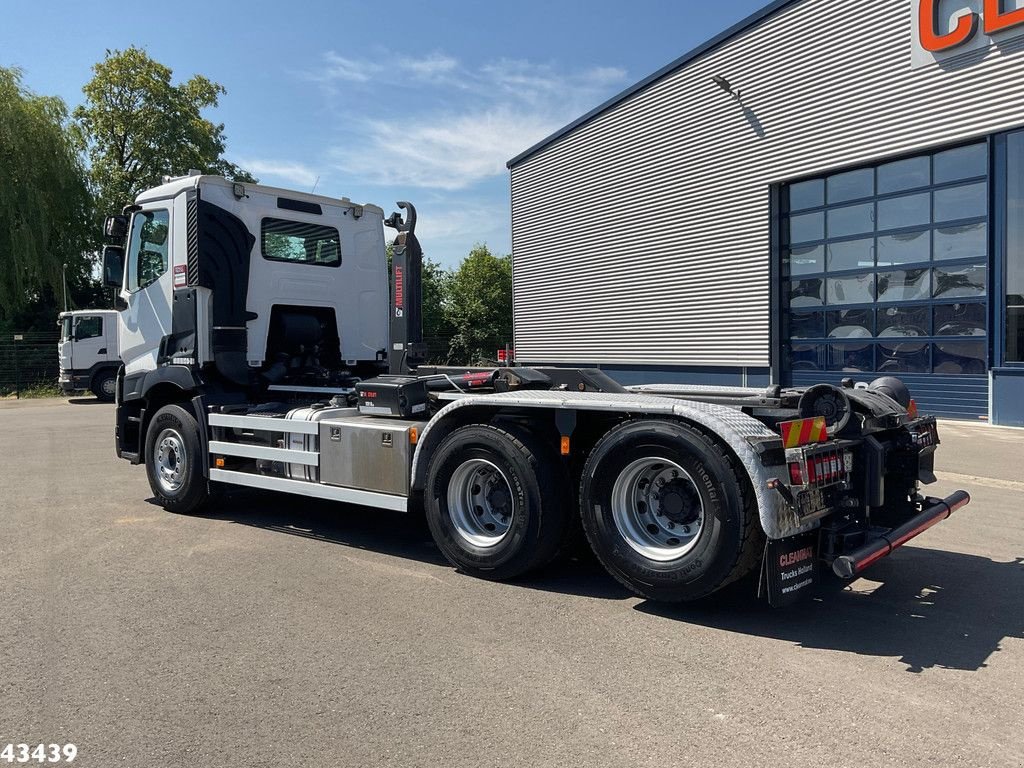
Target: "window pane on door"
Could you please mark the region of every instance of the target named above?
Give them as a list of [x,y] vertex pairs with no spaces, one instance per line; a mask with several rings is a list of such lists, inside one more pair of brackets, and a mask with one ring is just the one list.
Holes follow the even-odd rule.
[[878,337],[920,337],[929,336],[929,306],[905,307],[892,306],[878,309]]
[[840,271],[858,269],[871,269],[874,265],[874,238],[861,239],[835,242],[827,245],[828,257],[827,265],[829,271]]
[[983,265],[960,266],[934,270],[933,297],[947,300],[954,298],[976,298],[985,296],[987,291],[987,267]]
[[988,247],[987,225],[982,223],[953,227],[940,227],[934,231],[934,247],[933,251],[935,260],[947,260],[982,257],[987,255]]
[[881,236],[878,239],[878,266],[890,266],[907,263],[926,262],[930,260],[931,250],[931,234],[930,230]]
[[892,302],[928,299],[930,294],[930,272],[926,268],[879,273],[877,280],[877,296],[879,302]]

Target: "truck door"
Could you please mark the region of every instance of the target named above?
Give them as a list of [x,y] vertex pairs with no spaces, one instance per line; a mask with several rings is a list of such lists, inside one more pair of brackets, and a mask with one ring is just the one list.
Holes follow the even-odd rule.
[[104,317],[97,315],[74,315],[71,349],[71,369],[77,371],[87,371],[96,363],[106,359],[106,342]]
[[127,373],[150,370],[157,368],[157,355],[162,338],[171,332],[172,278],[169,268],[169,259],[171,240],[169,203],[147,204],[133,215],[126,258],[125,280],[122,295],[129,307],[120,313],[119,340],[122,359]]

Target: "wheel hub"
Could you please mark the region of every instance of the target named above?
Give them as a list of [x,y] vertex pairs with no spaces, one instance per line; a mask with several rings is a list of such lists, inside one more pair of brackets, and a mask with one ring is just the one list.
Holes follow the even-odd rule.
[[662,514],[671,521],[680,525],[689,525],[696,522],[700,515],[700,499],[692,482],[676,478],[664,485],[657,495],[658,506]]
[[515,510],[515,506],[510,484],[504,474],[496,465],[484,459],[470,459],[456,468],[449,482],[447,496],[449,516],[458,535],[474,546],[481,548],[496,547],[510,531]]
[[613,485],[611,503],[612,517],[618,531],[628,545],[642,556],[657,562],[669,562],[680,559],[693,549],[703,529],[704,514],[703,503],[693,479],[679,464],[665,458],[652,457],[635,460],[621,470]]
[[174,429],[164,429],[157,437],[154,461],[158,483],[163,491],[173,494],[179,491],[183,484],[187,465],[187,457],[182,436]]

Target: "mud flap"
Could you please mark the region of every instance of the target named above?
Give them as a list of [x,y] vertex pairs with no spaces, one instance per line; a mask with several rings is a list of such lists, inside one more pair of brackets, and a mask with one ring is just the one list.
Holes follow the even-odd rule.
[[819,535],[817,530],[785,538],[767,541],[761,576],[761,588],[766,590],[769,604],[774,607],[787,606],[812,593],[818,578],[818,545]]

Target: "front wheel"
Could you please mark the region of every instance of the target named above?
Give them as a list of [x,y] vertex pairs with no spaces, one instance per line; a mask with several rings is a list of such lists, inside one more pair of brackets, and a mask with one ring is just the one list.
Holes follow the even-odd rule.
[[426,519],[434,540],[446,558],[464,573],[493,580],[512,579],[546,564],[556,555],[566,530],[568,499],[568,484],[557,452],[530,432],[512,426],[470,425],[457,430],[444,440],[431,460],[424,495]]
[[581,517],[590,546],[610,574],[638,595],[655,600],[674,602],[700,599],[749,574],[759,561],[761,538],[754,495],[744,471],[725,448],[697,428],[679,422],[638,420],[622,423],[602,438],[590,455],[584,469],[581,490]]
[[208,485],[202,469],[202,455],[198,424],[194,416],[186,409],[178,405],[167,405],[160,409],[151,420],[147,431],[146,448],[146,462],[147,474],[152,491],[161,505],[169,511],[186,514],[196,511],[207,501],[209,493]]
[[91,383],[90,389],[97,399],[104,402],[112,402],[115,400],[116,388],[116,370],[112,369],[106,369],[98,372],[94,377]]

